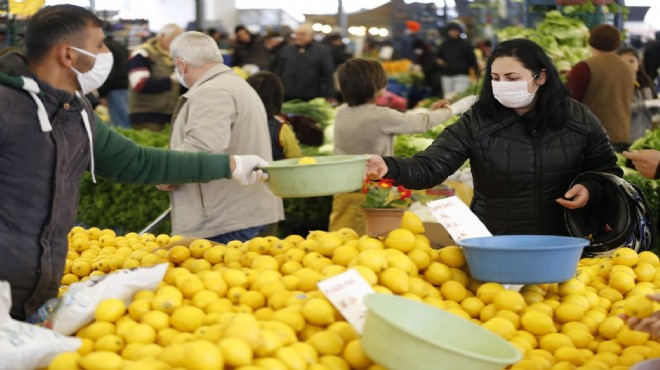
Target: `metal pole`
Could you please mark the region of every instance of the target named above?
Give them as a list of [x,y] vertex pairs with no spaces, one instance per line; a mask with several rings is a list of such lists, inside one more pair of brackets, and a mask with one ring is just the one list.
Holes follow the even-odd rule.
[[347,28],[348,30],[347,21],[347,15],[344,10],[343,5],[343,0],[338,0],[338,21],[340,29],[340,33],[342,37],[346,37],[347,35]]
[[204,7],[204,1],[202,0],[195,0],[195,26],[196,30],[203,30],[205,27],[204,12],[205,14]]

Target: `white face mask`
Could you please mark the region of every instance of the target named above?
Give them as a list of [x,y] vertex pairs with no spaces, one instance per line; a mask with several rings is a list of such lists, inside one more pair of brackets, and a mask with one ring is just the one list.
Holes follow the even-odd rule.
[[175,72],[177,79],[182,86],[188,89],[189,87],[185,81],[184,77],[177,68],[175,68]]
[[528,83],[535,79],[536,76],[527,81],[492,81],[492,88],[494,96],[503,106],[510,108],[522,108],[528,106],[533,100],[539,87],[535,91],[530,93],[527,88]]
[[72,67],[71,68],[76,74],[82,93],[86,94],[100,87],[106,80],[113,66],[113,56],[111,52],[101,53],[97,55],[91,53],[83,49],[71,46],[71,48],[83,54],[87,55],[96,59],[94,66],[89,71],[82,73]]

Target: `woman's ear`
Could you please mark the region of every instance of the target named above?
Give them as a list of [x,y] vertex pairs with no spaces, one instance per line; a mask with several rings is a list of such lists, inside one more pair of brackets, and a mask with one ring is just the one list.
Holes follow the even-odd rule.
[[547,74],[545,69],[542,69],[539,73],[537,78],[536,79],[537,83],[539,86],[544,84],[545,83],[547,78]]

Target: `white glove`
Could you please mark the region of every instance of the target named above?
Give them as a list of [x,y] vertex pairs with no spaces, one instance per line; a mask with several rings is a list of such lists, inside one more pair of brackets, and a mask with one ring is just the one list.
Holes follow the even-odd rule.
[[651,99],[649,100],[645,100],[644,102],[646,107],[651,108],[660,108],[660,99]]
[[242,185],[250,185],[260,181],[262,182],[268,180],[268,174],[259,169],[254,169],[259,166],[265,166],[269,163],[257,155],[234,155],[235,168],[232,172],[232,179],[236,180]]
[[452,112],[453,115],[458,115],[463,113],[469,109],[476,102],[478,98],[476,95],[469,95],[455,102],[448,106],[448,107]]

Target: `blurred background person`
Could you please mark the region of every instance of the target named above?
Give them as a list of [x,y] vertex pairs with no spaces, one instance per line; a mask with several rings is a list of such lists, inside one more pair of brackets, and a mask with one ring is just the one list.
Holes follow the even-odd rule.
[[474,51],[470,41],[461,37],[463,32],[461,25],[451,21],[446,28],[446,40],[442,42],[438,48],[437,55],[437,62],[441,76],[442,89],[444,93],[444,97],[450,99],[459,94],[463,93],[469,88],[470,82],[470,72],[474,73],[477,80],[480,75],[480,71]]
[[302,24],[296,29],[293,43],[283,47],[279,54],[279,59],[274,71],[282,80],[285,90],[285,101],[293,99],[300,99],[306,101],[319,97],[325,98],[331,102],[335,102],[335,94],[333,74],[334,69],[331,51],[324,45],[314,41],[312,27],[308,24]]
[[657,108],[649,107],[647,102],[652,99],[658,99],[653,82],[644,70],[643,66],[640,63],[638,51],[631,47],[618,49],[617,53],[629,66],[634,79],[634,92],[631,110],[631,120],[630,125],[631,129],[630,140],[631,143],[645,135],[647,130],[653,130],[653,119],[654,109],[657,113]]
[[654,83],[656,87],[656,91],[660,91],[660,81],[659,77],[660,71],[660,31],[656,31],[655,36],[655,41],[649,42],[645,48],[643,55],[644,70],[647,72]]
[[128,64],[130,89],[129,94],[129,115],[132,127],[136,129],[146,129],[154,131],[161,131],[167,123],[171,121],[173,112],[180,94],[180,86],[174,73],[174,64],[169,53],[169,47],[173,39],[184,31],[177,24],[166,24],[156,37],[151,38],[141,45],[135,48],[131,54]]
[[235,27],[235,40],[232,61],[232,66],[243,67],[246,65],[255,65],[261,70],[267,70],[269,61],[270,54],[264,45],[263,40],[249,32],[245,26],[240,25]]
[[420,66],[424,75],[424,83],[430,89],[431,96],[438,97],[443,97],[441,76],[434,53],[429,44],[422,39],[418,39],[413,42],[413,48],[416,58],[413,62]]
[[299,143],[291,126],[282,114],[281,110],[283,102],[284,90],[282,82],[275,74],[265,71],[261,71],[248,77],[246,80],[257,93],[263,102],[267,117],[271,142],[273,160],[302,157],[302,154]]
[[268,51],[268,64],[267,71],[274,71],[276,67],[279,62],[279,54],[282,48],[287,45],[285,39],[279,32],[273,31],[269,31],[264,38],[264,46]]
[[627,149],[631,142],[631,108],[634,91],[634,79],[629,66],[616,54],[621,42],[621,36],[619,31],[616,27],[606,24],[601,24],[591,29],[589,41],[593,56],[574,65],[567,76],[567,86],[571,92],[574,99],[585,104],[599,120],[605,129],[615,151],[620,152]]
[[129,116],[128,95],[128,62],[129,52],[126,46],[113,39],[111,32],[112,28],[106,28],[106,37],[104,42],[112,54],[114,61],[112,68],[108,77],[102,86],[98,90],[99,96],[101,100],[108,108],[111,124],[124,128],[131,128]]
[[323,41],[331,50],[334,68],[336,71],[337,67],[353,57],[349,52],[346,51],[346,47],[343,42],[341,35],[337,34],[330,34],[323,39]]

